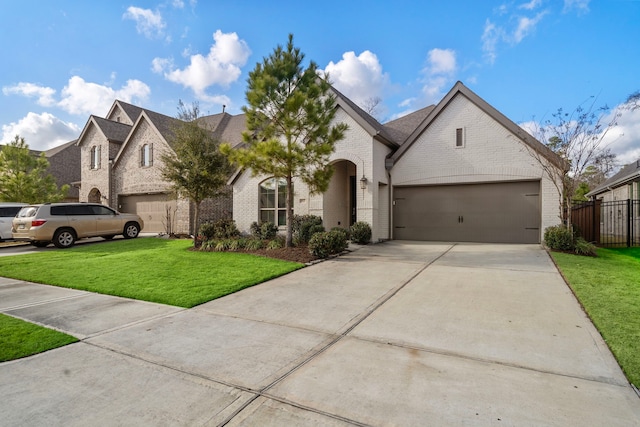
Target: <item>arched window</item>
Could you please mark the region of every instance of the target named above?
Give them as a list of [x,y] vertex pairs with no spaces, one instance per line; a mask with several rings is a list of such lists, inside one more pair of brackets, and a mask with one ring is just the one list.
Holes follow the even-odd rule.
[[278,226],[282,226],[286,225],[286,180],[282,178],[270,178],[260,183],[259,194],[259,219],[261,223],[268,222],[272,222]]
[[146,167],[154,165],[153,164],[153,144],[144,144],[140,149],[140,166]]
[[93,146],[90,151],[90,168],[93,169],[98,169],[100,168],[100,164],[101,150],[100,146]]

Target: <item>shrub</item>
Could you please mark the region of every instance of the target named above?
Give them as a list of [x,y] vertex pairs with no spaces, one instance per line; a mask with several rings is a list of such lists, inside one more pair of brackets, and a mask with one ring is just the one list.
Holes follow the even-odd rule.
[[325,230],[322,224],[322,218],[314,215],[293,215],[292,230],[294,245],[307,244],[314,233],[326,231]]
[[268,250],[272,250],[281,248],[285,246],[285,244],[284,239],[280,238],[276,238],[268,242],[266,249]]
[[351,241],[357,244],[361,244],[365,245],[369,243],[371,239],[372,233],[370,225],[367,222],[360,221],[353,224],[350,229]]
[[334,230],[332,231],[315,233],[309,241],[309,249],[312,254],[320,258],[326,258],[331,255],[340,253],[347,248],[348,244],[346,239],[344,233]]
[[215,227],[213,223],[209,222],[206,222],[201,224],[199,231],[199,235],[201,236],[203,241],[209,241],[213,239],[215,234]]
[[564,251],[573,251],[575,246],[574,243],[574,236],[571,230],[562,225],[557,225],[546,228],[544,234],[544,242],[546,246],[553,250]]
[[334,227],[329,231],[334,231],[342,233],[347,241],[352,239],[351,238],[350,233],[348,229],[346,229],[339,227]]
[[251,235],[257,239],[266,240],[271,240],[275,238],[278,232],[278,228],[275,224],[271,222],[267,222],[261,223],[253,222],[250,227]]
[[596,247],[595,245],[586,241],[583,237],[578,237],[575,241],[575,246],[574,250],[576,254],[586,256],[597,256]]
[[257,238],[252,238],[254,239],[248,239],[246,242],[245,249],[250,250],[258,250],[263,248],[263,242],[262,240]]

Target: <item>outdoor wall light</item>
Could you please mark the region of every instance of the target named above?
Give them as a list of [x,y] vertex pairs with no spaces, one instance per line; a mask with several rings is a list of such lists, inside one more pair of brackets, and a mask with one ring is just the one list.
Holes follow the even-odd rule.
[[361,179],[360,180],[360,188],[363,190],[365,190],[367,186],[367,182],[368,182],[367,178],[363,175]]

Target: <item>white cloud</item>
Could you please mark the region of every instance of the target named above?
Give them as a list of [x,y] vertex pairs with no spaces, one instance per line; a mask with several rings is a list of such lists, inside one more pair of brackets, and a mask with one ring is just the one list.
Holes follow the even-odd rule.
[[617,125],[609,130],[603,142],[617,155],[617,160],[621,166],[635,161],[640,159],[640,108],[633,111],[626,108],[622,105],[613,110],[621,115],[616,119]]
[[512,43],[516,44],[521,42],[524,38],[535,30],[535,28],[542,18],[546,15],[546,11],[538,13],[534,18],[522,17],[518,18],[518,25],[512,36]]
[[210,96],[205,92],[208,87],[215,85],[226,87],[239,79],[241,72],[241,67],[245,65],[251,52],[245,41],[240,39],[236,33],[223,33],[218,29],[213,35],[214,42],[207,56],[197,54],[190,56],[190,64],[183,69],[175,69],[171,59],[155,58],[152,62],[152,70],[157,73],[164,73],[165,79],[192,89],[198,99],[212,102],[216,99],[223,99],[218,96]]
[[149,9],[144,9],[132,6],[131,5],[123,15],[123,19],[130,19],[136,22],[136,29],[139,34],[143,34],[149,39],[162,37],[166,26],[159,11],[155,12]]
[[443,95],[443,91],[450,85],[457,70],[456,52],[450,49],[441,49],[435,48],[429,51],[427,61],[427,65],[423,71],[425,75],[424,85],[422,90],[426,98],[427,103],[437,103]]
[[74,76],[69,80],[68,85],[63,88],[62,93],[62,99],[57,105],[72,114],[106,114],[115,99],[119,99],[126,102],[131,102],[134,100],[143,101],[150,95],[150,88],[144,83],[138,80],[128,80],[125,86],[117,90],[110,87],[89,82],[85,82],[85,80],[78,76]]
[[532,0],[527,3],[524,3],[518,6],[519,9],[533,10],[537,8],[541,3],[541,0]]
[[52,106],[55,102],[53,96],[56,92],[55,90],[49,87],[45,87],[30,83],[21,82],[13,86],[3,87],[2,91],[4,95],[20,95],[31,98],[37,98],[37,103],[42,106]]
[[366,102],[374,98],[381,98],[385,89],[389,83],[389,78],[388,74],[382,71],[382,67],[376,55],[367,50],[356,56],[353,51],[346,52],[342,55],[342,59],[336,63],[330,61],[323,71],[328,74],[330,80],[334,86],[357,104],[364,108]]
[[487,18],[484,28],[483,33],[481,37],[482,45],[482,49],[484,53],[485,60],[492,65],[497,57],[497,45],[499,41],[503,38],[503,30],[493,23]]
[[26,116],[17,122],[2,126],[2,144],[12,142],[16,135],[23,137],[31,149],[38,150],[46,150],[70,141],[78,137],[81,131],[80,127],[73,123],[63,121],[49,113],[37,114],[30,111]]
[[590,0],[564,0],[564,7],[563,12],[567,13],[572,10],[576,10],[579,13],[589,13],[589,6]]

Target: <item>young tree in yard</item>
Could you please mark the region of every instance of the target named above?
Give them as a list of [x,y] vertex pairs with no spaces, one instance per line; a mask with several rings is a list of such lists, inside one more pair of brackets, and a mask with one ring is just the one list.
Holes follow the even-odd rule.
[[293,44],[293,35],[289,35],[286,47],[278,46],[269,57],[264,58],[249,75],[246,97],[248,105],[242,109],[246,113],[247,129],[243,136],[246,147],[234,150],[227,144],[223,144],[222,151],[237,165],[251,169],[254,175],[263,174],[284,179],[286,183],[286,247],[292,247],[293,199],[293,178],[297,177],[307,184],[312,193],[321,193],[327,190],[333,169],[328,166],[329,158],[335,149],[335,144],[344,137],[347,125],[343,123],[333,124],[336,111],[335,96],[331,91],[329,83],[317,75],[317,65],[312,60],[306,69],[302,66],[304,55]]
[[[527,148],[532,157],[542,166],[545,174],[555,185],[560,195],[559,206],[562,213],[562,220],[567,228],[571,228],[570,213],[572,200],[576,195],[581,183],[581,179],[592,171],[591,166],[609,173],[615,161],[615,155],[605,147],[605,139],[610,130],[616,126],[620,111],[609,112],[608,107],[595,108],[595,100],[586,107],[580,106],[570,113],[565,112],[561,107],[551,118],[536,126],[534,133],[538,140],[545,141],[548,148],[560,156],[565,162],[565,168],[557,168],[539,151]],[[585,190],[583,186],[579,193]]]
[[161,171],[163,178],[172,183],[174,190],[190,199],[194,206],[194,216],[191,232],[194,236],[194,244],[197,243],[197,228],[200,205],[203,200],[226,194],[224,190],[230,172],[230,168],[226,158],[219,150],[219,142],[214,139],[211,132],[199,124],[199,106],[195,102],[189,110],[180,100],[178,118],[182,121],[172,129],[174,135],[169,141],[174,151],[161,154],[163,164]]
[[0,202],[16,202],[33,203],[56,202],[63,200],[69,189],[68,184],[58,188],[52,175],[47,172],[49,165],[44,153],[36,156],[30,152],[28,145],[23,138],[16,136],[14,140],[0,149]]

